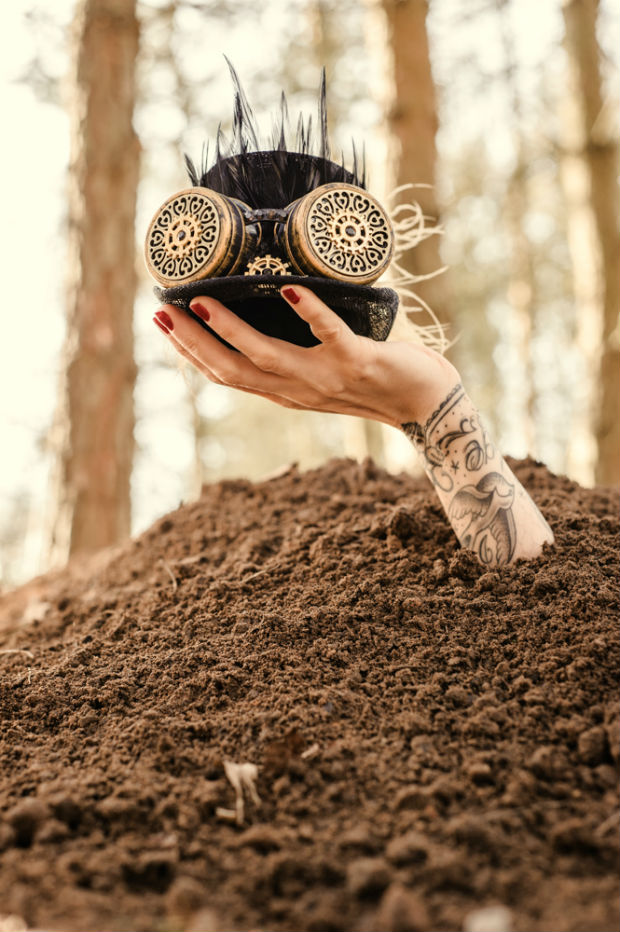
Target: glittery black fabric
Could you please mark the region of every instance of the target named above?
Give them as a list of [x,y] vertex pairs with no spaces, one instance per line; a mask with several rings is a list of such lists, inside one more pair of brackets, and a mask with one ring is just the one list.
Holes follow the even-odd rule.
[[171,303],[183,309],[208,330],[208,326],[191,312],[188,304],[193,298],[203,295],[215,298],[260,332],[302,346],[310,347],[318,343],[306,324],[279,294],[281,287],[298,284],[309,288],[335,312],[357,334],[379,341],[386,340],[392,327],[398,306],[398,295],[391,289],[349,284],[325,278],[305,276],[250,276],[240,275],[199,281],[167,289],[155,288],[155,294],[162,303]]

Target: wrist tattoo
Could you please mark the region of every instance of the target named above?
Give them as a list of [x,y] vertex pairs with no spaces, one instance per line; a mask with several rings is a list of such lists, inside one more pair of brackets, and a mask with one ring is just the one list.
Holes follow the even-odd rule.
[[445,493],[453,490],[456,476],[460,473],[477,472],[495,456],[495,449],[489,438],[476,410],[467,396],[461,382],[454,387],[441,404],[431,415],[423,427],[418,421],[402,424],[402,429],[424,460],[426,470],[432,484]]

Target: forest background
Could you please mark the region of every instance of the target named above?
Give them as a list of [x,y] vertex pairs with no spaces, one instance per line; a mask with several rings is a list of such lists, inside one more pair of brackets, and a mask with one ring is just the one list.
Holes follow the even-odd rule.
[[[292,412],[208,382],[179,364],[150,320],[156,306],[141,257],[145,229],[158,204],[185,184],[183,152],[199,158],[204,143],[230,124],[233,92],[223,54],[232,60],[267,133],[283,88],[292,114],[315,109],[321,66],[326,66],[332,148],[350,158],[352,138],[365,143],[370,190],[382,200],[402,182],[421,183],[415,194],[444,235],[427,240],[408,261],[419,276],[446,269],[418,286],[452,341],[448,352],[504,453],[519,457],[529,454],[584,484],[617,484],[620,459],[619,375],[618,128],[620,13],[613,0],[333,0],[212,0],[202,3],[185,0],[55,0],[54,4],[10,3],[0,11],[5,52],[2,62],[4,221],[2,225],[4,339],[0,343],[2,454],[0,458],[0,585],[4,588],[145,529],[158,516],[199,494],[202,484],[225,476],[258,479],[292,461],[307,469],[332,456],[372,457],[392,471],[418,469],[411,446],[397,431],[347,417]],[[430,323],[422,310],[413,321]]]

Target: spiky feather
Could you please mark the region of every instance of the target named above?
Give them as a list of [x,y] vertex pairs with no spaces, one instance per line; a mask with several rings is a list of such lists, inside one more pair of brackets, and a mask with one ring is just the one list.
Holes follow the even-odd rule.
[[191,184],[208,188],[243,201],[253,208],[266,207],[283,208],[316,187],[331,182],[345,182],[365,188],[365,158],[359,163],[359,155],[353,143],[353,170],[347,170],[343,157],[340,165],[331,161],[327,117],[325,69],[322,71],[318,104],[318,135],[314,129],[311,116],[299,115],[293,142],[289,143],[291,134],[286,96],[282,93],[279,112],[275,117],[268,147],[262,147],[258,124],[233,65],[227,60],[234,88],[233,128],[228,139],[219,128],[216,139],[214,164],[209,167],[209,148],[205,147],[197,168],[189,156],[184,156]]

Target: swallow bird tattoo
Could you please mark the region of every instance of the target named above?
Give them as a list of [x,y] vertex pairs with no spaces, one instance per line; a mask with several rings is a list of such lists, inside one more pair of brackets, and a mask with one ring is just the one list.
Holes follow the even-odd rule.
[[482,562],[489,565],[493,559],[493,551],[489,544],[489,536],[493,539],[495,546],[495,558],[497,563],[507,564],[514,554],[516,543],[516,528],[512,510],[515,494],[514,484],[509,483],[499,472],[490,472],[481,478],[477,484],[465,486],[455,494],[449,508],[449,518],[455,521],[469,520],[458,536],[463,547],[476,551]]

